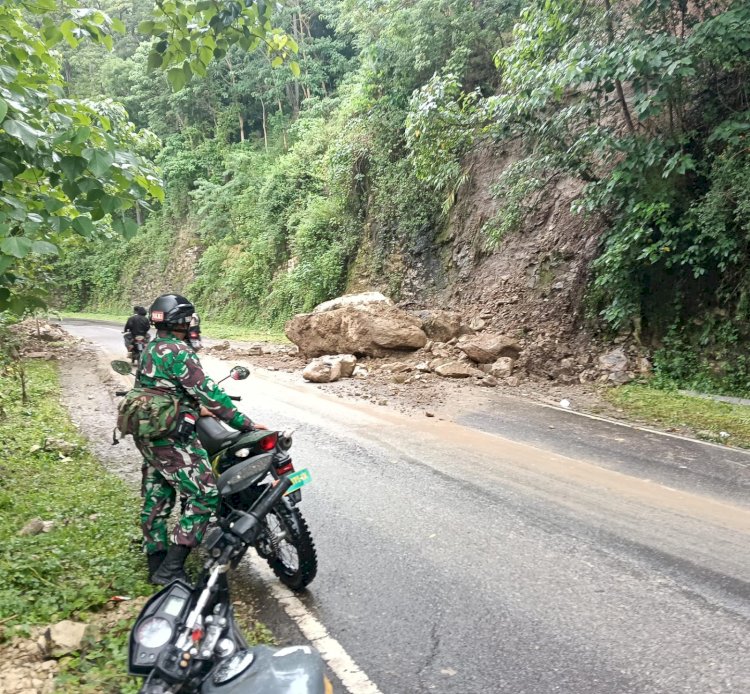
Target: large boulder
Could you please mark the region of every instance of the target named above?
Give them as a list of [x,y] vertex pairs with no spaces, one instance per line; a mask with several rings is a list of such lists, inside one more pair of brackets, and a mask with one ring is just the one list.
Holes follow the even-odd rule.
[[509,357],[514,360],[520,356],[521,348],[517,341],[511,337],[505,335],[490,333],[485,333],[468,337],[459,342],[456,346],[473,361],[479,363],[493,363],[500,357]]
[[429,339],[439,342],[447,342],[453,338],[458,337],[462,331],[462,319],[461,314],[455,312],[442,310],[427,310],[421,311],[417,314],[422,320],[422,328]]
[[360,305],[347,305],[322,312],[297,315],[286,324],[285,333],[290,340],[299,347],[300,352],[309,356],[317,356],[346,353],[361,356],[385,356],[395,350],[415,350],[424,346],[427,340],[419,319],[383,301]]
[[378,292],[366,292],[364,293],[344,295],[319,304],[313,309],[313,313],[322,313],[336,309],[349,306],[358,307],[366,306],[374,303],[378,304],[393,305],[392,300]]

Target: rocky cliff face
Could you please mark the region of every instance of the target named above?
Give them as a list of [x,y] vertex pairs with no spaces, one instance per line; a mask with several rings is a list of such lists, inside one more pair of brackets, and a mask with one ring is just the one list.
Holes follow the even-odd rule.
[[[467,163],[471,178],[460,191],[443,233],[434,244],[415,254],[404,253],[393,261],[402,269],[401,304],[409,308],[441,307],[461,312],[467,322],[474,320],[478,325],[523,339],[525,368],[555,377],[563,360],[573,358],[575,368],[585,369],[592,334],[583,325],[583,299],[590,276],[589,268],[598,251],[601,226],[570,211],[571,202],[580,194],[581,184],[570,180],[561,180],[542,191],[535,211],[517,231],[507,234],[494,249],[488,247],[484,226],[503,210],[491,190],[504,168],[514,159],[512,154],[488,148],[476,154]],[[388,286],[379,283],[378,287],[387,294]],[[359,277],[352,284],[363,287]]]

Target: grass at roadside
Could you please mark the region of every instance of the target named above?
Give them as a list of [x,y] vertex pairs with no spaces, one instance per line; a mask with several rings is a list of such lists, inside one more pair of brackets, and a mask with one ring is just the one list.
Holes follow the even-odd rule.
[[[680,394],[674,391],[656,389],[644,384],[630,384],[625,386],[605,390],[603,395],[613,404],[622,410],[628,417],[657,423],[663,426],[683,431],[688,430],[701,439],[718,442],[740,447],[750,448],[750,407]],[[729,437],[722,437],[721,432],[729,433]]]
[[[266,330],[238,325],[231,325],[206,319],[201,325],[202,334],[207,338],[248,342],[262,341],[267,342],[288,343],[286,336],[280,331]],[[79,313],[67,312],[60,312],[59,315],[64,318],[75,318],[85,320],[102,320],[125,324],[129,314],[83,312]]]
[[[66,618],[86,621],[115,595],[138,596],[153,592],[146,580],[145,562],[136,542],[141,535],[137,524],[139,500],[119,479],[105,472],[88,451],[60,403],[57,371],[50,362],[29,362],[26,367],[30,402],[23,406],[16,381],[0,377],[0,386],[10,397],[4,401],[5,415],[0,420],[0,549],[0,616],[7,635],[24,632],[29,626],[50,624]],[[134,681],[124,675],[128,624],[123,624],[94,640],[88,639],[84,651],[63,662],[58,690],[74,692],[115,692],[138,691]],[[23,536],[18,533],[33,518],[54,522],[50,532]]]

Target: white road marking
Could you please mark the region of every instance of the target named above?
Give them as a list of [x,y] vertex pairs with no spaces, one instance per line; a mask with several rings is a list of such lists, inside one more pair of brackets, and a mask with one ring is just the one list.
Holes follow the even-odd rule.
[[271,594],[279,603],[291,619],[295,622],[302,633],[318,651],[333,673],[339,678],[347,692],[351,694],[382,694],[378,688],[346,652],[339,642],[329,635],[324,625],[314,617],[292,591],[283,586],[264,561],[254,556],[249,561],[253,568],[259,575]]
[[[654,429],[641,425],[634,424],[613,419],[602,416],[569,409],[565,409],[558,406],[540,402],[526,401],[531,404],[569,414],[615,425],[626,428],[660,436],[667,437],[688,442],[716,448],[726,451],[730,451],[740,453],[747,456],[748,450],[731,445],[716,443],[686,436]],[[743,463],[739,461],[728,460],[726,461],[742,467],[749,467],[750,463]]]

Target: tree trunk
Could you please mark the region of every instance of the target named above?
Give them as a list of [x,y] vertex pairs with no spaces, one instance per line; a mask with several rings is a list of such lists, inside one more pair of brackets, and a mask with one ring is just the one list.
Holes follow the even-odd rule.
[[261,97],[262,115],[262,125],[264,141],[264,147],[266,152],[268,152],[268,141],[266,121],[266,112],[264,100]]
[[287,133],[285,128],[283,124],[283,109],[281,101],[277,99],[278,111],[281,118],[282,128],[282,132],[284,151],[288,151]]
[[[631,134],[635,134],[635,129],[625,96],[621,81],[616,78],[615,85],[616,91],[626,125]],[[604,5],[606,14],[605,19],[608,37],[611,44],[615,44],[615,34],[612,19],[610,0],[604,0]]]

